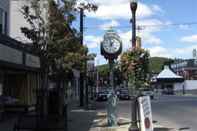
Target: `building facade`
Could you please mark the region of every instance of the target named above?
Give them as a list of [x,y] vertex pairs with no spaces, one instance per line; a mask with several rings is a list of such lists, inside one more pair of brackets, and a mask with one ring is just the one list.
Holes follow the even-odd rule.
[[176,61],[172,64],[171,65],[171,69],[177,74],[183,76],[185,80],[197,80],[197,59],[189,59],[187,60],[174,60]]
[[[32,0],[8,0],[6,1],[10,1],[10,13],[9,20],[10,18],[9,26],[10,24],[9,33],[10,37],[14,38],[15,39],[24,43],[28,43],[31,42],[30,40],[25,37],[23,33],[22,33],[20,28],[23,27],[30,27],[29,22],[28,24],[24,17],[22,13],[21,12],[22,7],[26,5],[30,6],[31,7],[31,4]],[[46,22],[47,18],[47,6],[48,8],[47,1],[45,0],[39,0],[40,4],[42,10],[41,11],[41,15],[42,17]],[[32,12],[32,11],[30,7],[30,12]]]
[[15,105],[26,106],[28,107],[33,106],[36,104],[36,90],[40,88],[41,86],[40,62],[40,58],[36,55],[26,49],[25,46],[22,46],[23,44],[9,37],[4,35],[0,35],[0,95],[3,96],[12,98],[17,100],[17,102],[13,104]]
[[10,3],[9,2],[11,1],[7,0],[1,0],[0,3],[0,33],[3,34],[9,34],[9,26],[10,28],[9,21],[10,21],[9,17],[10,9],[9,11],[10,7]]
[[10,31],[12,31],[10,24],[16,22],[17,24],[18,20],[10,19],[12,14],[10,8],[11,7],[10,2],[14,2],[11,0],[1,0],[0,3],[0,98],[9,98],[8,101],[4,101],[5,106],[3,106],[7,109],[12,106],[19,107],[27,107],[29,110],[28,106],[29,107],[35,106],[36,102],[36,90],[40,88],[41,87],[40,60],[39,56],[33,53],[29,47],[23,43],[9,37],[10,33]]

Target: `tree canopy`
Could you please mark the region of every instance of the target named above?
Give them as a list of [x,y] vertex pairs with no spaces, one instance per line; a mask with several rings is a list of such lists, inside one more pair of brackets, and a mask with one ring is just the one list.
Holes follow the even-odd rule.
[[[80,44],[80,33],[74,28],[72,26],[73,21],[75,21],[76,17],[76,0],[68,1],[62,1],[64,6],[60,6],[53,0],[48,0],[44,1],[36,0],[32,0],[30,6],[26,5],[22,7],[21,12],[28,23],[29,23],[30,27],[20,27],[23,34],[32,41],[32,46],[34,51],[38,53],[41,57],[42,67],[44,68],[48,68],[48,73],[55,75],[61,73],[70,73],[74,69],[83,70],[85,65],[83,61],[87,59],[86,55],[88,51],[86,47]],[[96,6],[89,4],[81,4],[81,8],[90,9],[96,10]],[[43,16],[44,10],[48,13]],[[45,10],[43,4],[47,4]],[[43,17],[47,15],[47,18]]]

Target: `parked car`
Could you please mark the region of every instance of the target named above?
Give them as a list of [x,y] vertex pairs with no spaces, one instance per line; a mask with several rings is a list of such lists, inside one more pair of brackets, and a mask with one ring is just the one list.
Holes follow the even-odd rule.
[[154,94],[153,90],[149,89],[145,89],[141,90],[141,95],[148,96],[150,96],[151,99],[154,99]]
[[120,89],[116,91],[117,95],[120,100],[129,100],[130,99],[129,90],[127,89]]
[[164,90],[163,88],[162,94],[169,95],[174,95],[174,93],[173,89],[169,89],[165,88]]
[[19,99],[13,98],[15,97],[5,96],[0,96],[0,104],[8,105],[11,104],[9,105],[14,104],[19,101],[17,100]]
[[100,91],[96,93],[96,100],[99,101],[106,101],[108,97],[109,91],[105,89],[106,90],[100,90]]

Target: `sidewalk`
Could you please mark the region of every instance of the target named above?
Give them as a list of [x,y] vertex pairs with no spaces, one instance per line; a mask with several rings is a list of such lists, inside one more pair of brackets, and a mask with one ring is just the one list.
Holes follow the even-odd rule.
[[14,114],[14,116],[4,116],[7,117],[3,119],[5,120],[0,121],[0,131],[13,131],[13,128],[17,118]]
[[[119,124],[117,127],[107,127],[107,125],[106,112],[101,109],[104,109],[106,107],[102,107],[96,104],[95,105],[95,109],[93,110],[86,110],[80,107],[79,107],[77,102],[72,102],[68,107],[68,131],[128,131],[128,129],[130,125],[129,120],[124,118],[118,118]],[[12,117],[4,121],[0,122],[0,131],[13,131],[14,124],[16,120],[16,116],[14,117]],[[155,127],[154,131],[175,131],[177,130],[162,127],[162,126],[155,125]]]
[[83,108],[78,106],[80,105],[76,102],[72,102],[72,104],[69,104],[68,109],[68,131],[89,131],[93,123],[94,119],[96,119],[97,115],[97,111],[95,110],[86,110]]
[[[97,107],[97,103],[95,106],[96,106],[96,110],[85,110],[82,108],[78,107],[77,103],[73,103],[74,106],[70,107],[68,113],[68,131],[128,131],[128,129],[130,125],[129,120],[124,118],[118,118],[118,126],[114,127],[107,127],[107,125],[106,112],[101,111],[97,108],[103,108],[101,107]],[[176,131],[175,129],[165,128],[161,126],[157,125],[153,125],[155,126],[154,131]]]

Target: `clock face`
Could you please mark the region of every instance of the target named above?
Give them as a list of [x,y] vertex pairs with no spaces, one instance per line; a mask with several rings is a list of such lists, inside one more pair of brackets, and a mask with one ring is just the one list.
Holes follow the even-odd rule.
[[106,39],[103,43],[103,48],[105,51],[106,52],[110,54],[116,53],[119,49],[120,49],[121,45],[120,41],[114,38],[110,38],[112,39]]

